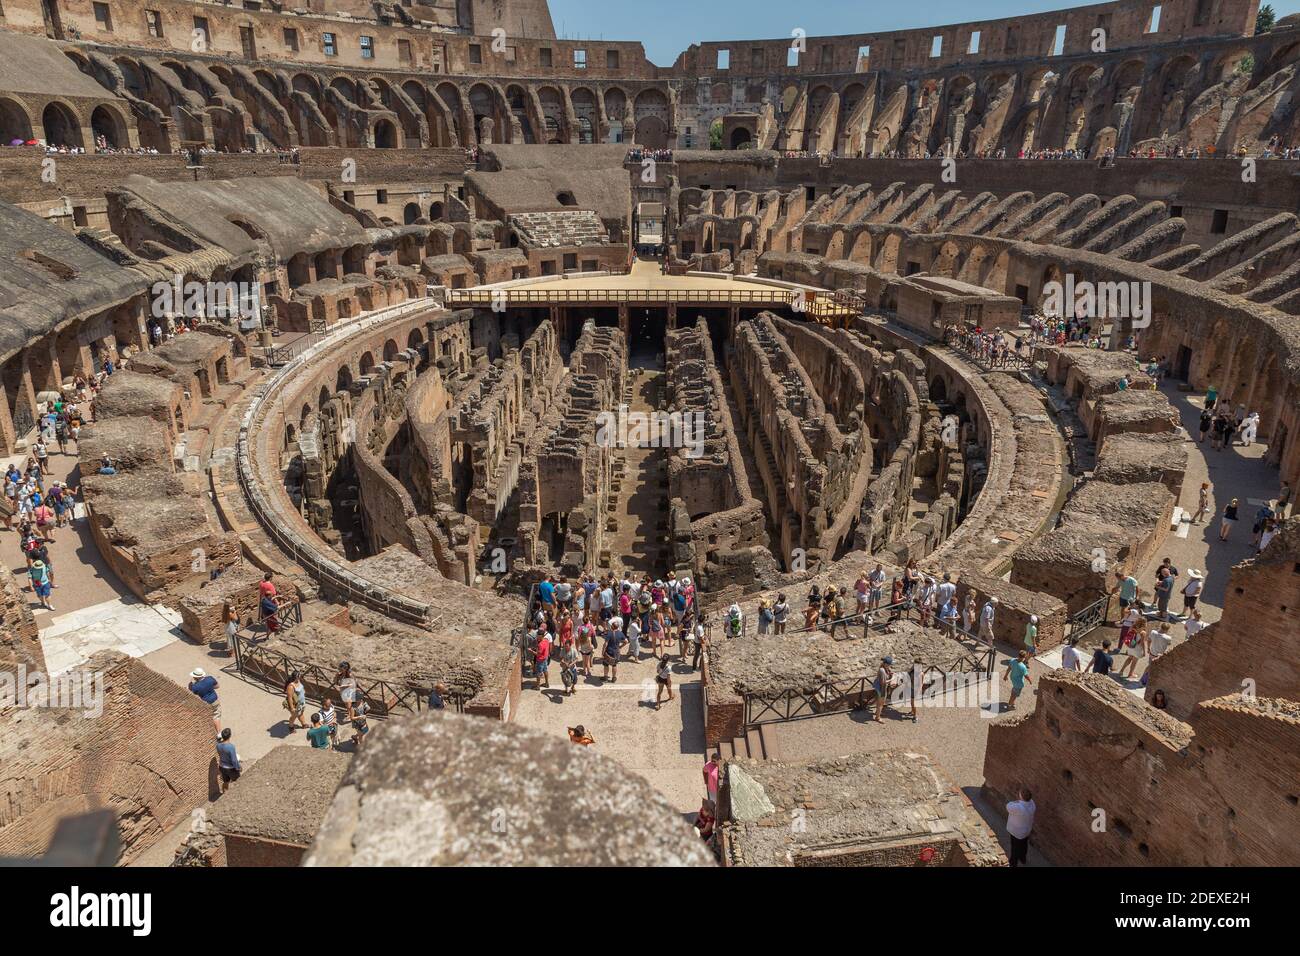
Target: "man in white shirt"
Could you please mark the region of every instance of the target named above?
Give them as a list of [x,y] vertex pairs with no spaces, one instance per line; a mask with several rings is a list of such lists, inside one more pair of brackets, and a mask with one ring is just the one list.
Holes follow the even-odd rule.
[[979,636],[991,644],[995,641],[993,628],[996,611],[1000,600],[996,597],[990,597],[982,609],[980,620],[980,629]]
[[1201,613],[1199,609],[1194,609],[1192,615],[1184,624],[1186,636],[1189,640],[1208,626],[1203,622]]
[[1083,671],[1082,659],[1075,646],[1076,642],[1076,638],[1071,638],[1064,646],[1062,652],[1062,669],[1079,672]]
[[1011,852],[1009,858],[1010,866],[1015,867],[1026,864],[1029,838],[1033,825],[1036,812],[1036,806],[1028,789],[1022,788],[1019,792],[1019,799],[1008,803],[1006,808],[1008,816],[1007,829],[1011,839]]
[[956,595],[956,585],[951,582],[951,573],[944,573],[942,579],[942,583],[938,585],[936,601],[940,608]]

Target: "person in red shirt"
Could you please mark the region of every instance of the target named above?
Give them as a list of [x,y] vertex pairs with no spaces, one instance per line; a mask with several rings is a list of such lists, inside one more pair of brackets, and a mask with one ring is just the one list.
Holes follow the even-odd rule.
[[273,576],[272,572],[266,572],[263,579],[259,585],[259,598],[271,597],[275,598],[278,593],[275,585],[272,580]]
[[538,642],[535,655],[537,684],[538,689],[549,688],[549,682],[548,671],[552,644],[549,635],[544,632]]

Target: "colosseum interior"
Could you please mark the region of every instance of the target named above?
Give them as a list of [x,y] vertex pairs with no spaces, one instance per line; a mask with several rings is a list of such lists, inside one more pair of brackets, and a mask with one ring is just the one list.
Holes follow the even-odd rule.
[[[904,31],[693,43],[668,67],[651,63],[641,42],[560,38],[546,0],[318,0],[301,8],[258,0],[2,0],[0,16],[0,461],[13,467],[1,513],[9,567],[0,595],[0,857],[164,866],[396,865],[997,866],[1027,862],[1006,805],[1034,794],[1031,866],[1300,865],[1300,527],[1289,511],[1300,459],[1300,16],[1261,19],[1259,0],[1130,0]],[[327,741],[287,723],[300,686],[306,724],[335,701],[338,732]],[[624,639],[634,618],[642,631],[609,680],[609,631]],[[577,823],[638,808],[615,837]],[[243,767],[234,776],[212,733],[230,729]],[[88,702],[53,693],[57,684],[99,689],[90,733]],[[564,659],[594,624],[591,669]],[[107,843],[88,845],[78,823],[110,819]],[[497,830],[485,805],[518,822]]]

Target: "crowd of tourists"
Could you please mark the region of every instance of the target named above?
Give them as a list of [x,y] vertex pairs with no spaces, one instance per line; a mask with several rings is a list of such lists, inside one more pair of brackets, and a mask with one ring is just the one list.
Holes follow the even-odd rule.
[[988,365],[998,367],[1012,364],[1014,360],[1023,360],[1021,352],[1027,350],[1027,342],[1023,339],[1007,335],[1001,330],[987,330],[979,326],[968,326],[952,325],[945,330],[945,340],[948,345],[959,349]]
[[665,577],[652,580],[648,573],[637,579],[633,574],[597,576],[586,572],[574,583],[562,575],[550,575],[536,584],[524,646],[526,673],[535,679],[538,690],[550,690],[551,665],[555,664],[565,696],[576,694],[581,678],[593,678],[595,666],[601,667],[600,682],[617,683],[619,662],[640,662],[646,649],[657,662],[655,709],[674,699],[671,660],[675,646],[679,662],[698,669],[707,638],[704,614],[697,608],[696,589],[690,578],[669,571]]
[[655,162],[670,163],[674,161],[674,151],[669,148],[652,149],[636,146],[629,150],[626,158],[626,162],[637,163],[649,159]]
[[20,549],[26,564],[27,588],[36,595],[42,608],[52,611],[51,592],[56,585],[54,565],[47,546],[56,540],[56,531],[74,523],[78,489],[51,476],[50,455],[57,446],[59,454],[68,454],[70,444],[75,454],[84,421],[82,407],[91,405],[91,395],[98,385],[78,376],[71,401],[60,395],[41,405],[35,441],[23,467],[10,463],[4,475],[0,514],[5,530],[18,532]]

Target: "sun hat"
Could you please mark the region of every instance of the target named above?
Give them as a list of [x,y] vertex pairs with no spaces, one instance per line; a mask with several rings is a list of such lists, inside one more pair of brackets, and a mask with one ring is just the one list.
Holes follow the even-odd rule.
[[206,676],[204,669],[200,668],[196,668],[191,672],[190,677],[193,679],[200,679]]

